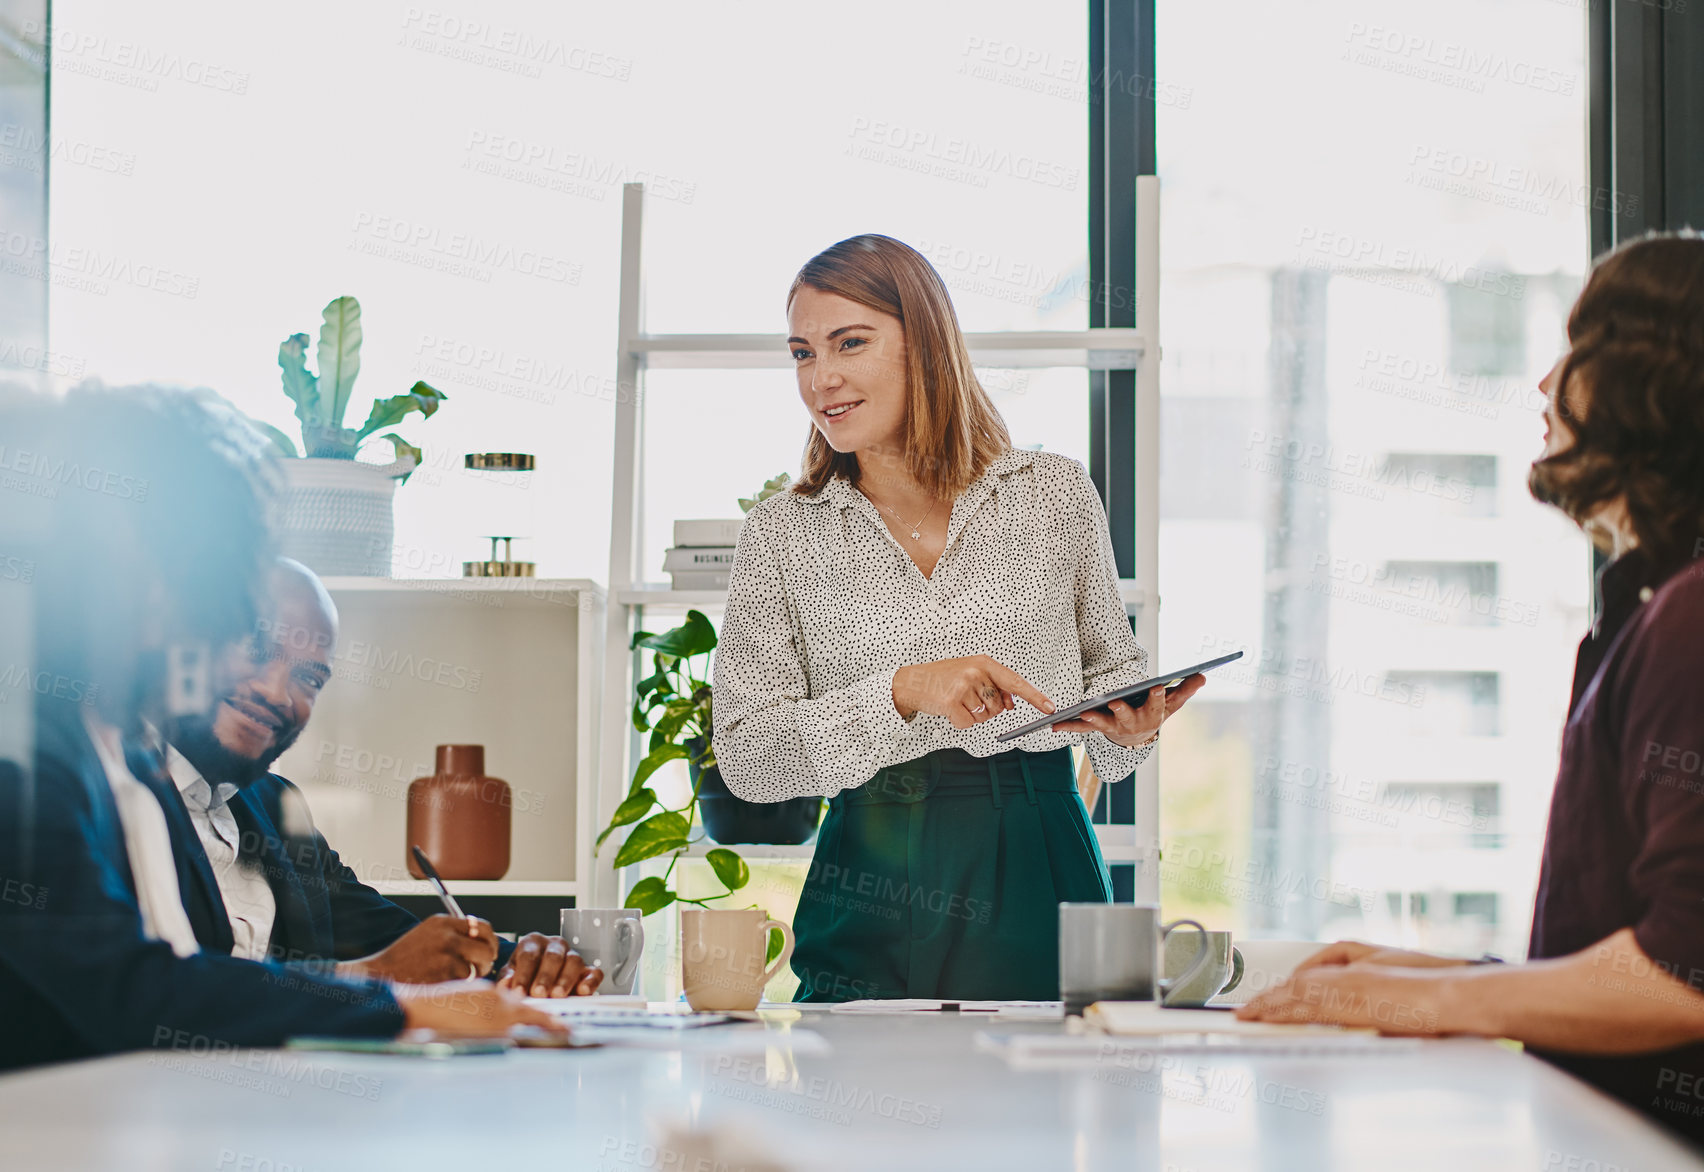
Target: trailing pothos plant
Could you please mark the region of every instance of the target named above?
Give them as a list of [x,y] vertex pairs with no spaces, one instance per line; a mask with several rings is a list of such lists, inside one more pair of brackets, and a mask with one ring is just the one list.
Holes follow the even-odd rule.
[[400,478],[405,482],[410,471],[421,463],[422,451],[394,432],[377,435],[382,429],[393,426],[415,411],[429,418],[448,397],[423,381],[416,381],[407,393],[373,401],[366,421],[357,429],[343,426],[359,369],[363,340],[360,305],[354,296],[341,296],[330,302],[323,311],[316,353],[317,374],[307,371],[306,358],[310,338],[306,333],[292,334],[279,347],[278,358],[285,395],[292,400],[301,429],[302,445],[300,454],[291,439],[278,429],[258,421],[250,421],[283,455],[352,460],[363,443],[374,437],[391,441],[397,460],[412,460]]
[[[750,882],[749,866],[736,850],[718,846],[704,856],[726,891],[704,898],[687,898],[670,885],[674,871],[684,852],[700,839],[692,836],[703,771],[717,766],[712,745],[712,688],[706,679],[709,653],[717,646],[717,631],[701,611],[690,610],[682,627],[660,634],[635,632],[629,648],[651,651],[653,672],[636,683],[632,719],[635,730],[650,733],[646,755],[637,763],[628,794],[598,838],[597,847],[617,828],[636,823],[613,859],[616,870],[647,859],[669,856],[668,867],[661,876],[647,876],[634,885],[623,905],[648,915],[677,902],[702,906],[727,898]],[[667,806],[647,783],[660,767],[673,759],[688,762],[693,782],[689,800],[677,809]]]
[[[642,878],[627,895],[624,906],[648,915],[678,902],[707,907],[712,901],[725,900],[750,882],[749,866],[737,851],[719,845],[706,853],[706,860],[726,891],[703,898],[684,897],[670,883],[682,854],[702,838],[692,838],[703,772],[717,767],[712,744],[712,688],[703,669],[718,640],[714,627],[702,612],[690,609],[682,626],[662,634],[635,632],[629,648],[651,651],[653,672],[636,683],[632,719],[635,730],[650,733],[646,754],[636,766],[627,795],[596,840],[594,853],[617,828],[636,823],[615,856],[614,869],[667,854],[669,861],[663,875]],[[672,760],[686,760],[693,785],[685,806],[668,808],[646,783],[661,766]],[[738,498],[742,513],[786,488],[792,477],[784,473],[768,480],[752,498]],[[766,963],[778,956],[784,943],[781,933],[771,929]]]

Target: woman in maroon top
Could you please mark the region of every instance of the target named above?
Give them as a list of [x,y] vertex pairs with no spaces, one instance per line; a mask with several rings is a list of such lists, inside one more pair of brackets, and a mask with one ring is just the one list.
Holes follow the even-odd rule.
[[1594,269],[1568,320],[1569,352],[1546,377],[1545,448],[1528,477],[1533,496],[1568,513],[1612,559],[1601,576],[1603,611],[1580,649],[1547,834],[1527,964],[1474,962],[1349,942],[1332,945],[1300,965],[1290,981],[1238,1011],[1244,1019],[1336,1022],[1416,1035],[1469,1034],[1512,1038],[1691,1137],[1704,1142],[1704,557],[1704,240],[1690,234],[1647,237],[1609,254]]

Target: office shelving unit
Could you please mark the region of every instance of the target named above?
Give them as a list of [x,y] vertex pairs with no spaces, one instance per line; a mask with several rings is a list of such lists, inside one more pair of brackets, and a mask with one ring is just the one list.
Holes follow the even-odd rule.
[[320,829],[362,879],[419,913],[438,910],[427,885],[408,877],[405,835],[408,783],[431,772],[438,743],[484,744],[487,772],[508,782],[513,796],[511,866],[502,880],[453,883],[471,913],[491,915],[498,927],[555,928],[557,910],[581,899],[589,886],[599,739],[597,692],[603,655],[605,590],[587,579],[423,579],[331,577],[324,581],[340,612],[340,640],[333,662],[333,679],[299,742],[279,760],[278,770],[302,787]]
[[[643,493],[643,381],[647,369],[771,369],[791,366],[782,334],[648,334],[643,330],[641,297],[643,184],[627,184],[623,188],[617,358],[617,390],[608,607],[605,620],[600,769],[593,814],[599,829],[625,795],[641,740],[630,724],[631,692],[638,657],[627,650],[632,632],[641,628],[648,611],[675,617],[695,607],[713,615],[726,603],[724,591],[676,591],[641,580],[639,528]],[[1157,640],[1158,450],[1158,297],[1158,179],[1141,175],[1135,187],[1138,235],[1137,328],[969,333],[965,336],[974,362],[983,368],[1067,367],[1137,371],[1137,577],[1121,582],[1121,592],[1141,642],[1155,657]],[[1158,810],[1154,758],[1137,771],[1136,826],[1096,827],[1110,863],[1157,860]],[[598,906],[618,906],[624,897],[623,883],[610,866],[619,842],[613,834],[593,867],[583,901]],[[751,858],[809,858],[813,847],[740,847]],[[1157,871],[1150,865],[1138,868],[1136,898],[1158,900]],[[702,856],[705,843],[688,853]]]

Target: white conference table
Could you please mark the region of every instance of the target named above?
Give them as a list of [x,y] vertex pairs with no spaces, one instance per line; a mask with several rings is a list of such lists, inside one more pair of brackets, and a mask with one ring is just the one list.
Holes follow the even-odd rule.
[[[975,1015],[861,1015],[785,1010],[671,1050],[606,1048],[433,1059],[244,1050],[215,1057],[139,1053],[0,1077],[0,1167],[65,1172],[87,1169],[330,1172],[339,1169],[546,1169],[576,1172],[718,1172],[837,1169],[1162,1170],[1166,1172],[1363,1169],[1463,1172],[1653,1172],[1704,1164],[1653,1124],[1538,1060],[1499,1044],[1470,1040],[1435,1041],[1388,1053],[1347,1056],[1175,1055],[1158,1071],[1107,1060],[1059,1070],[1016,1071],[973,1045],[978,1029],[1060,1031],[1058,1022],[997,1023]],[[738,1138],[770,1154],[770,1163],[675,1133],[669,1127]]]

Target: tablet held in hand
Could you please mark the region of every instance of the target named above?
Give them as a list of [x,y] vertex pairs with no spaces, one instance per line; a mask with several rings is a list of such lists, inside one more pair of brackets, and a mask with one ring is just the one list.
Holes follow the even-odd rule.
[[1242,657],[1244,652],[1239,651],[1198,664],[1137,682],[1098,696],[1087,698],[1077,703],[998,735],[995,740],[1005,742],[1040,731],[1046,731],[1055,724],[1070,720],[1090,710],[1105,708],[1114,701],[1123,700],[1134,706],[1140,706],[1154,687],[1164,687],[1170,691],[1192,675],[1210,671]]

